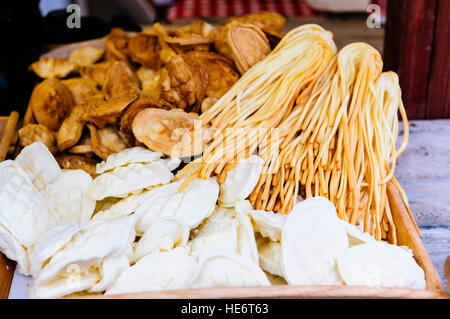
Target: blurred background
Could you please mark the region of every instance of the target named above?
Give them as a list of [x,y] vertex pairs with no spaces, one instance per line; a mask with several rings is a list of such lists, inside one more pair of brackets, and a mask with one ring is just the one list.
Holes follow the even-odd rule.
[[[40,0],[14,1],[0,0],[0,31],[5,49],[1,50],[0,69],[0,102],[2,114],[8,114],[12,109],[19,110],[21,114],[26,106],[36,78],[28,69],[29,65],[50,49],[69,43],[103,37],[115,26],[131,31],[138,31],[156,22],[171,25],[182,25],[197,19],[203,19],[213,24],[220,23],[228,17],[267,10],[280,13],[288,19],[284,32],[304,23],[316,23],[333,32],[338,49],[351,42],[362,41],[371,44],[383,55],[385,69],[396,71],[400,76],[404,100],[410,118],[415,119],[450,117],[449,101],[450,97],[448,57],[449,48],[448,32],[450,17],[450,1],[446,0]],[[70,4],[78,4],[81,28],[67,28],[67,18],[74,12],[66,10]]]

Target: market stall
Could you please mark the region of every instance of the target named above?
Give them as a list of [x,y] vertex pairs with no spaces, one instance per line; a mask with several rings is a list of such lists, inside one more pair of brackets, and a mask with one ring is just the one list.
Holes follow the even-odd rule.
[[[113,27],[105,37],[52,47],[28,67],[39,78],[32,90],[26,110],[4,118],[0,172],[0,240],[0,295],[4,297],[61,298],[244,298],[323,297],[446,298],[442,258],[449,254],[444,244],[439,250],[437,270],[433,246],[426,246],[420,237],[431,234],[415,211],[418,197],[410,186],[427,167],[407,175],[416,155],[406,150],[422,147],[426,124],[407,120],[419,116],[409,96],[419,92],[414,81],[404,85],[410,61],[394,51],[409,44],[402,28],[400,46],[392,46],[389,39],[395,36],[389,17],[396,13],[393,5],[388,6],[384,48],[350,38],[343,40],[327,28],[327,22],[288,20],[277,12],[261,11],[210,22],[202,19],[173,23],[156,23],[142,26],[139,32]],[[426,96],[435,97],[436,83],[431,76]],[[437,235],[446,237],[448,226],[443,223]],[[448,123],[443,121],[435,125],[447,132]],[[425,184],[432,188],[439,179],[433,179]],[[431,105],[419,105],[431,115]],[[314,10],[324,10],[326,0]],[[339,27],[343,35],[352,28]],[[382,30],[372,30],[379,40]]]

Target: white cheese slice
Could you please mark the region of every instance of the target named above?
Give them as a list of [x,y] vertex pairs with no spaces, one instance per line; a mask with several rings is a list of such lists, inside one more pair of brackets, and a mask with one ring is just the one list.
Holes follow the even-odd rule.
[[232,169],[228,171],[224,183],[220,185],[220,193],[218,201],[220,206],[227,207],[232,207],[239,201],[244,200],[249,196],[255,187],[259,180],[263,165],[263,161],[258,155],[252,155],[244,159],[241,159]]
[[29,255],[32,276],[37,277],[38,274],[43,267],[51,258],[54,255],[60,250],[68,243],[69,243],[76,234],[82,230],[78,225],[70,224],[63,224],[52,229],[44,234],[35,245]]
[[237,253],[245,257],[250,259],[257,264],[259,263],[258,252],[253,227],[249,218],[246,214],[237,212],[232,208],[224,208],[217,205],[215,209],[208,219],[193,232],[194,236],[189,243],[191,250],[191,255],[198,260],[210,253],[217,250],[226,251],[233,253]]
[[350,247],[338,256],[337,261],[339,272],[346,285],[359,285],[373,287],[391,287],[417,289],[425,289],[426,287],[424,272],[418,265],[409,251],[403,248],[383,242],[372,241]]
[[16,261],[17,268],[16,270],[21,274],[27,276],[30,274],[30,265],[28,257],[27,251],[24,246],[19,243],[15,237],[0,224],[0,251],[7,257],[12,260]]
[[147,164],[134,163],[123,167],[118,167],[109,172],[104,173],[96,177],[93,181],[88,190],[88,193],[90,197],[96,200],[101,200],[108,197],[125,197],[132,193],[136,193],[142,191],[142,190],[156,185],[169,183],[172,179],[173,175],[163,162],[157,161]]
[[122,272],[111,287],[105,294],[110,295],[124,293],[133,293],[151,291],[185,289],[189,288],[189,283],[192,276],[196,269],[197,264],[194,258],[190,257],[183,248],[176,248],[170,251],[151,254],[144,257],[135,264]]
[[34,186],[39,190],[43,190],[47,185],[51,183],[61,174],[61,170],[55,158],[44,144],[40,142],[36,142],[23,148],[15,160],[20,167],[25,171],[30,178]]
[[227,251],[233,253],[238,253],[238,230],[239,224],[238,220],[234,218],[235,214],[234,209],[217,207],[212,214],[196,231],[195,237],[190,240],[189,245],[191,252],[191,256],[198,260],[212,252],[220,250],[221,251]]
[[238,243],[237,251],[240,255],[245,257],[251,260],[258,265],[259,261],[258,250],[255,238],[255,233],[250,219],[246,213],[237,212],[235,217],[238,222],[237,237],[237,245]]
[[362,232],[358,227],[347,222],[343,220],[339,220],[347,234],[349,242],[349,245],[352,246],[370,242],[372,242],[376,241],[374,237],[367,233]]
[[189,232],[190,230],[186,222],[182,217],[176,216],[170,217],[163,217],[155,219],[154,221],[145,232],[138,242],[135,247],[135,260],[138,260],[146,255],[163,251],[168,251],[176,247],[186,247],[189,237]]
[[202,258],[194,275],[191,284],[192,288],[229,287],[260,286],[268,286],[270,283],[267,277],[259,266],[249,259],[237,254],[224,251],[215,251]]
[[32,247],[38,240],[43,233],[57,224],[57,218],[52,210],[49,208],[39,192],[33,185],[30,179],[21,167],[15,161],[7,160],[0,163],[0,224],[12,235],[16,238],[18,242],[26,248]]
[[92,178],[89,174],[82,170],[64,170],[57,178],[42,191],[42,194],[44,198],[55,211],[59,218],[61,223],[83,224],[89,221],[95,209],[96,201],[88,196],[87,193],[88,189],[92,182]]
[[134,257],[133,247],[133,243],[135,236],[135,232],[129,232],[129,236],[127,241],[122,242],[125,246],[113,253],[104,258],[99,269],[101,280],[99,281],[93,286],[87,289],[87,291],[93,293],[98,292],[98,293],[106,291],[114,282],[119,275],[124,271],[129,268],[132,261]]
[[219,189],[217,182],[213,179],[203,179],[199,178],[192,180],[182,192],[178,191],[183,181],[179,181],[171,183],[152,190],[153,194],[136,210],[135,214],[141,218],[137,225],[137,234],[143,234],[155,218],[166,216],[180,216],[186,221],[190,229],[196,228],[204,219],[209,217],[214,210],[218,195]]
[[282,267],[281,262],[282,256],[281,243],[273,241],[267,238],[261,237],[257,239],[258,250],[259,256],[259,264],[261,268],[265,271],[270,273],[276,276],[282,277],[284,276]]
[[144,147],[137,146],[132,148],[125,149],[121,151],[110,155],[102,162],[97,164],[96,169],[96,174],[101,174],[105,172],[121,166],[125,166],[132,163],[148,163],[156,161],[160,159],[164,155],[159,152],[154,152]]
[[282,250],[282,264],[284,277],[289,284],[296,285],[338,285],[343,283],[337,270],[336,261],[337,256],[349,247],[347,234],[338,219],[334,205],[325,198],[318,197],[314,197],[296,204],[289,213],[282,232],[281,244]]
[[[155,188],[151,188],[138,193],[129,195],[126,197],[117,201],[114,201],[108,204],[106,204],[104,209],[100,209],[92,218],[92,220],[97,220],[106,219],[124,216],[127,216],[135,212],[145,200],[152,196],[152,190]],[[157,186],[154,187],[157,188]]]
[[32,299],[46,299],[57,298],[69,295],[74,292],[84,291],[95,285],[95,283],[101,280],[100,274],[97,269],[85,269],[76,264],[70,264],[65,268],[63,276],[57,276],[53,282],[45,284],[41,284],[38,280],[33,281],[29,288],[29,297]]
[[181,163],[181,159],[176,157],[170,157],[160,160],[166,167],[168,170],[172,171],[176,169]]
[[81,231],[75,235],[71,241],[55,254],[40,272],[30,288],[30,297],[35,298],[55,298],[86,290],[90,292],[100,292],[108,289],[119,274],[128,267],[132,258],[132,247],[135,237],[134,227],[136,222],[135,215],[93,222],[83,225]]
[[287,215],[278,214],[270,211],[254,210],[252,206],[249,201],[241,201],[235,204],[236,211],[248,214],[253,224],[255,231],[259,233],[264,237],[268,237],[273,241],[281,241],[281,233],[287,217]]

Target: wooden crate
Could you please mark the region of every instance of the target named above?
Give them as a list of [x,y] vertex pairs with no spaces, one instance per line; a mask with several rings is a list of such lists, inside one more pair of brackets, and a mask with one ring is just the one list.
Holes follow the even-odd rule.
[[[424,269],[426,282],[426,290],[420,290],[397,288],[378,288],[358,286],[295,286],[285,285],[262,287],[232,287],[166,291],[123,294],[109,296],[101,295],[90,295],[82,298],[93,298],[116,299],[126,298],[149,299],[162,298],[166,299],[179,298],[195,299],[200,298],[218,298],[222,299],[229,298],[409,298],[430,299],[449,298],[445,291],[443,284],[407,212],[399,193],[392,184],[388,184],[388,195],[393,217],[397,227],[397,234],[398,244],[408,246],[412,251],[418,264]],[[14,269],[14,263],[0,254],[0,298],[7,298],[12,280]]]
[[[375,288],[355,286],[291,286],[287,285],[264,287],[217,288],[140,293],[115,295],[116,296],[92,295],[84,298],[428,298],[448,298],[441,280],[416,230],[397,189],[389,181],[387,189],[390,204],[394,221],[397,227],[397,235],[398,245],[408,246],[412,251],[418,264],[424,269],[427,286],[425,290],[418,290],[394,288]],[[0,117],[0,133],[2,137],[0,143],[0,160],[4,160],[8,149],[14,148],[13,143],[18,116],[17,111],[9,117]],[[0,299],[8,297],[14,271],[14,263],[0,253]],[[27,110],[23,123],[35,123],[31,110]]]
[[[395,288],[376,288],[357,286],[292,286],[286,285],[263,287],[240,287],[214,288],[140,293],[113,295],[115,296],[91,295],[82,298],[105,298],[109,299],[120,298],[201,298],[422,298],[448,298],[441,279],[430,258],[416,230],[397,189],[389,181],[387,189],[389,201],[395,223],[397,227],[397,235],[398,245],[405,245],[411,249],[418,264],[425,271],[426,290],[418,290]],[[14,264],[0,253],[0,298],[8,298],[14,270]],[[66,58],[73,49],[83,46],[90,45],[102,47],[103,39],[97,39],[59,48],[50,52],[46,56]],[[23,120],[24,125],[35,122],[31,109],[28,109]],[[0,150],[1,156],[1,145],[12,142],[12,137],[5,136],[1,139]],[[2,127],[0,123],[0,132]]]
[[356,286],[295,286],[285,285],[262,287],[241,287],[237,288],[231,287],[199,289],[123,294],[111,296],[98,295],[86,297],[89,298],[104,298],[108,299],[123,298],[186,298],[190,299],[201,298],[311,298],[418,298],[423,299],[448,298],[441,279],[431,260],[409,215],[398,191],[391,183],[388,183],[388,195],[394,221],[397,227],[397,235],[398,245],[403,245],[407,246],[412,250],[416,260],[419,265],[425,271],[426,286],[426,290],[420,290],[397,288],[379,288]]

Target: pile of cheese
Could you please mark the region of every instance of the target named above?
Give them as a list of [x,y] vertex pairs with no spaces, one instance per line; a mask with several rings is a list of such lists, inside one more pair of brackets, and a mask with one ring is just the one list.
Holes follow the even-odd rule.
[[182,162],[176,158],[163,158],[162,154],[140,147],[131,148],[112,155],[97,166],[98,176],[94,179],[82,170],[61,170],[53,156],[42,143],[35,143],[24,148],[17,158],[0,163],[0,250],[11,259],[16,260],[19,273],[34,277],[29,291],[32,298],[53,298],[76,294],[99,293],[112,294],[151,291],[231,286],[262,286],[274,284],[313,285],[353,285],[399,287],[425,289],[424,272],[416,263],[408,248],[395,246],[379,241],[337,217],[334,205],[325,198],[317,197],[298,202],[287,215],[255,210],[246,199],[258,181],[262,167],[262,160],[257,156],[251,156],[240,161],[227,175],[225,182],[219,186],[214,178],[193,180],[180,192],[183,179],[177,181],[172,173]]

